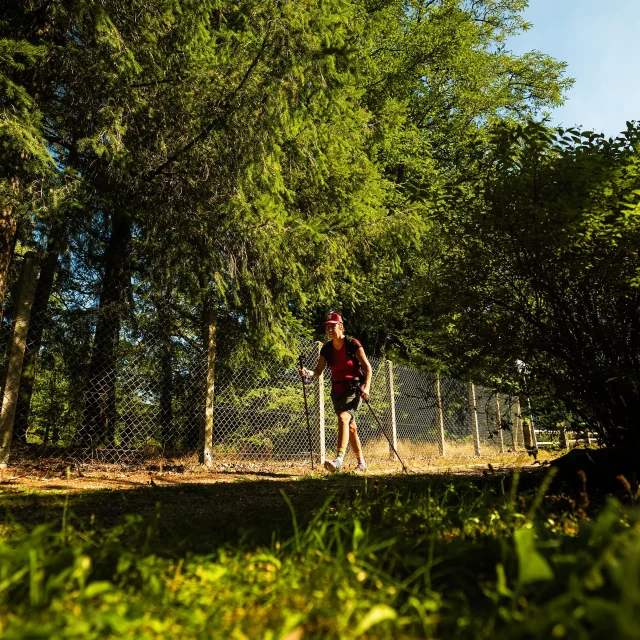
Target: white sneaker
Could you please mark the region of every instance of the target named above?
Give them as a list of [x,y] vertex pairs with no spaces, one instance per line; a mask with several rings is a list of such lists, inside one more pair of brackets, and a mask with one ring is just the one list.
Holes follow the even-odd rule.
[[342,462],[337,460],[329,460],[325,461],[324,466],[326,470],[332,473],[340,472],[342,468]]
[[353,470],[354,473],[363,473],[367,471],[368,469],[366,463],[361,463],[359,462],[355,468]]

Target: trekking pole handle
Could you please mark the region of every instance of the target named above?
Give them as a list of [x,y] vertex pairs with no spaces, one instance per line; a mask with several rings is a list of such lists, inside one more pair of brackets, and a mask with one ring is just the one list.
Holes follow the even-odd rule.
[[298,363],[299,371],[304,383],[308,384],[312,381],[313,377],[313,370],[306,369],[303,365],[303,361],[307,354],[300,354],[298,358]]

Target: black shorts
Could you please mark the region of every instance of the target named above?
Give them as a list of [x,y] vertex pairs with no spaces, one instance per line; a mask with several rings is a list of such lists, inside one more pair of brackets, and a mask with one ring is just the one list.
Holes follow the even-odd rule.
[[361,402],[361,394],[354,389],[350,389],[345,392],[339,393],[331,392],[331,397],[336,415],[340,415],[341,413],[346,412],[350,414],[351,418],[350,422],[354,420],[355,414],[359,407]]

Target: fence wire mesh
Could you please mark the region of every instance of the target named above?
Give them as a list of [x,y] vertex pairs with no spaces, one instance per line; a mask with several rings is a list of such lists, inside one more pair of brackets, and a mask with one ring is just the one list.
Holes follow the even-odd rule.
[[[248,363],[229,348],[225,335],[219,335],[213,359],[210,345],[205,348],[201,314],[183,300],[162,295],[162,287],[151,288],[140,283],[131,288],[131,296],[115,295],[75,249],[75,263],[62,270],[53,288],[53,271],[45,278],[45,264],[38,275],[38,262],[27,257],[12,263],[12,285],[4,305],[0,330],[1,366],[0,464],[46,458],[74,461],[128,464],[179,457],[194,459],[208,446],[213,458],[228,459],[322,461],[337,448],[338,427],[331,400],[331,373],[327,370],[320,381],[304,386],[297,372],[298,367],[314,368],[321,344],[307,339],[294,340],[289,350],[303,358],[264,356]],[[373,373],[370,406],[361,406],[357,416],[358,431],[367,459],[390,462],[392,448],[389,439],[401,457],[418,462],[440,457],[463,457],[492,454],[524,447],[525,441],[516,401],[487,390],[370,356]],[[205,409],[214,390],[213,412]]]
[[[217,377],[214,408],[213,431],[214,453],[219,456],[228,458],[237,456],[267,459],[310,459],[311,453],[302,384],[298,371],[298,364],[264,360],[253,367],[239,367],[227,370]],[[307,398],[314,455],[319,455],[319,423],[313,417],[317,415],[318,397],[316,385],[306,385]],[[301,340],[297,346],[297,352],[303,354],[302,366],[309,368],[315,363],[313,342]]]
[[17,376],[7,366],[12,354],[21,351],[15,328],[15,318],[6,318],[0,334],[4,348],[2,370],[3,428],[7,419],[4,406],[12,392],[16,397],[11,444],[12,462],[23,458],[62,457],[73,460],[127,463],[179,452],[193,451],[197,448],[203,395],[202,381],[207,369],[200,342],[166,334],[160,327],[143,327],[120,323],[99,334],[101,320],[95,312],[48,312],[45,317],[31,316],[24,348],[23,366]]
[[[198,321],[168,317],[159,301],[135,300],[145,313],[123,314],[116,304],[101,306],[101,311],[83,306],[83,299],[60,299],[41,311],[34,306],[25,327],[18,303],[8,300],[0,333],[3,352],[1,388],[3,401],[0,425],[0,448],[9,451],[12,464],[25,459],[53,458],[79,461],[130,464],[179,456],[196,460],[202,437],[208,364]],[[514,398],[502,398],[491,390],[475,387],[477,415],[470,399],[470,385],[370,356],[373,372],[370,408],[362,405],[357,415],[358,431],[367,459],[388,463],[392,458],[388,437],[402,458],[418,462],[444,456],[453,458],[486,455],[522,448],[525,444]],[[213,458],[228,459],[320,461],[336,452],[338,428],[331,400],[331,375],[327,369],[322,380],[306,385],[307,411],[297,361],[265,357],[249,365],[236,362],[223,348],[215,361],[215,395],[212,432]],[[291,351],[302,355],[302,366],[313,369],[318,359],[320,343],[300,338]],[[371,410],[376,414],[386,432],[386,438]]]

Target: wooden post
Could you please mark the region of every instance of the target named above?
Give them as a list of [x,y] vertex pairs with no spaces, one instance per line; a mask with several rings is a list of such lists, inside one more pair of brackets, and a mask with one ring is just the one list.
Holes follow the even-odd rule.
[[12,336],[10,344],[0,418],[0,468],[6,468],[9,458],[21,376],[22,372],[30,316],[36,288],[39,265],[39,260],[34,252],[28,252],[24,257],[17,294],[16,307],[16,314]]
[[213,465],[213,429],[214,407],[215,379],[216,338],[217,320],[216,310],[212,302],[208,300],[204,303],[203,316],[203,341],[207,356],[206,373],[204,380],[204,409],[201,416],[199,439],[199,463],[210,469]]
[[560,447],[563,451],[567,451],[569,447],[568,448],[568,443],[566,435],[566,427],[564,421],[558,425],[559,427],[559,443]]
[[436,373],[434,382],[436,402],[436,428],[438,431],[437,435],[439,452],[440,456],[445,457],[445,442],[444,421],[442,400],[441,396],[440,375]]
[[[500,448],[500,453],[504,453],[504,441],[501,416],[500,395],[496,390],[495,400],[496,408],[496,423],[498,432]],[[515,442],[516,434],[514,434],[514,447],[517,448]]]
[[395,460],[395,456],[394,449],[397,450],[397,430],[395,406],[394,384],[393,373],[393,366],[391,361],[387,360],[386,365],[387,390],[390,398],[390,435],[389,456],[391,460]]
[[[316,420],[318,425],[317,440],[319,454],[320,458],[320,465],[322,466],[326,460],[325,420],[325,406],[324,383],[324,373],[323,371],[317,380],[317,395]],[[317,352],[317,357],[319,358],[321,347],[322,349],[323,343],[321,342],[316,342]]]
[[535,431],[535,423],[533,414],[531,406],[530,397],[527,397],[528,410],[529,416],[529,423],[531,432],[531,436],[532,446],[535,451],[539,450],[538,449],[536,432]]
[[535,424],[532,417],[530,426],[531,430],[531,433],[532,445],[535,451],[538,451],[537,437],[535,429]]
[[513,427],[512,435],[513,441],[513,447],[514,451],[518,451],[518,434],[522,426],[522,412],[520,408],[520,400],[519,396],[516,400],[516,421]]
[[529,421],[526,417],[522,422],[522,436],[524,439],[524,449],[533,449],[533,442],[531,442],[531,430]]
[[480,447],[479,426],[478,422],[477,405],[475,390],[475,386],[473,383],[469,383],[468,388],[468,393],[469,407],[472,423],[472,433],[474,448],[474,454],[477,458],[481,456]]

